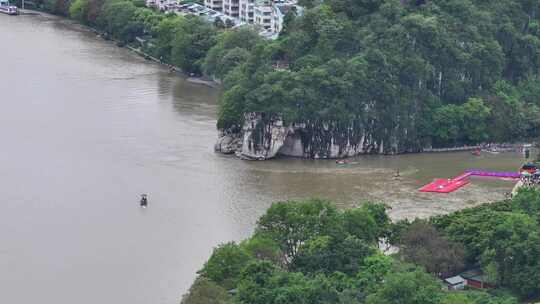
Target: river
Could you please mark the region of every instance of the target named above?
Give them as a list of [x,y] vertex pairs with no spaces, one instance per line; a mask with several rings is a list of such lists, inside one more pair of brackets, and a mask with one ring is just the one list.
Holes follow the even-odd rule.
[[[330,160],[277,159],[265,162],[247,162],[213,152],[218,91],[186,82],[182,77],[170,73],[163,67],[146,61],[127,50],[105,41],[69,21],[55,17],[22,15],[15,17],[0,15],[0,106],[0,188],[2,207],[0,217],[0,303],[88,304],[93,303],[140,304],[177,303],[214,247],[219,243],[244,238],[251,232],[257,219],[273,201],[317,196],[335,200],[342,208],[367,200],[384,201],[394,208],[390,211],[393,218],[428,216],[502,198],[513,187],[511,182],[476,179],[467,187],[448,195],[418,193],[416,189],[434,178],[455,176],[467,168],[514,170],[523,159],[516,152],[476,157],[468,153],[423,154],[394,156],[368,156],[355,158],[350,165],[341,166]],[[139,193],[149,193],[149,209],[138,208]],[[402,180],[392,180],[391,176],[399,168]]]

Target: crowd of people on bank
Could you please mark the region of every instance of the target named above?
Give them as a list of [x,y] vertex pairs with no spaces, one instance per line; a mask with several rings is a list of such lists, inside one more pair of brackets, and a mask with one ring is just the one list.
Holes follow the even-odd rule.
[[523,185],[524,186],[528,187],[532,187],[540,184],[540,170],[535,163],[527,163],[522,166],[520,170],[520,175],[521,173],[520,179]]

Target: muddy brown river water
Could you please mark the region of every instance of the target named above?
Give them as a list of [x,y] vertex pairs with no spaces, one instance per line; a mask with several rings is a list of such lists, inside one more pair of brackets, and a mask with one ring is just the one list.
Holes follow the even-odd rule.
[[[496,170],[516,170],[523,157],[516,153],[475,156],[468,153],[421,154],[396,156],[366,156],[353,159],[351,164],[343,166],[329,160],[277,159],[265,162],[248,162],[213,153],[218,91],[189,83],[158,65],[147,62],[127,50],[104,41],[69,21],[49,16],[0,16],[0,198],[3,210],[0,214],[0,303],[88,304],[93,303],[139,304],[176,303],[192,281],[215,245],[230,240],[239,240],[250,234],[257,219],[273,201],[316,196],[331,199],[344,208],[366,200],[387,202],[391,207],[392,218],[428,216],[502,198],[514,185],[508,181],[473,179],[471,185],[448,195],[419,193],[416,189],[433,179],[459,175],[465,168],[480,168]],[[139,193],[149,193],[149,208],[143,210],[138,207]],[[392,176],[399,168],[402,180],[393,180]]]

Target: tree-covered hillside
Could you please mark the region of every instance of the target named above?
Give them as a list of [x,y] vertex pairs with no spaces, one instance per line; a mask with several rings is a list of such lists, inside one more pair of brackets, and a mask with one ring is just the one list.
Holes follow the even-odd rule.
[[[182,304],[206,303],[265,304],[394,304],[515,304],[540,297],[540,190],[525,190],[511,200],[481,206],[426,220],[390,222],[384,205],[367,203],[358,208],[340,211],[329,202],[316,199],[274,203],[259,220],[252,237],[240,243],[226,243],[217,247],[200,272],[198,277],[183,299]],[[495,287],[487,290],[477,290],[468,286],[464,291],[449,291],[442,280],[469,270],[483,270],[485,283]],[[399,247],[399,252],[386,256],[377,246],[382,238]]]
[[[331,122],[346,131],[349,127],[375,130],[373,135],[386,140],[396,138],[405,145],[418,146],[448,146],[489,141],[505,141],[538,135],[540,96],[540,2],[533,0],[431,0],[421,1],[327,0],[323,1],[305,0],[300,3],[308,8],[301,17],[289,18],[284,31],[276,41],[259,44],[252,52],[248,60],[225,76],[226,91],[223,96],[218,126],[224,129],[242,123],[244,112],[256,111],[282,115],[286,121],[315,123],[321,121]],[[276,68],[276,64],[289,65],[286,69]]]
[[540,189],[522,191],[512,200],[465,210],[448,215],[431,219],[436,228],[453,241],[462,245],[465,251],[465,263],[469,265],[476,265],[483,268],[488,279],[494,284],[507,288],[522,298],[540,298]]
[[293,10],[286,16],[285,28],[276,41],[261,39],[252,28],[227,29],[221,24],[210,24],[197,17],[162,13],[145,7],[142,0],[38,0],[37,5],[46,10],[65,15],[102,30],[124,43],[135,43],[135,37],[145,37],[144,51],[182,68],[187,73],[204,74],[223,80],[224,92],[220,102],[218,128],[239,131],[246,112],[262,112],[266,118],[281,117],[287,123],[298,123],[306,126],[302,138],[305,150],[325,154],[324,147],[306,148],[311,145],[327,146],[329,141],[357,144],[365,137],[371,138],[370,146],[386,144],[385,152],[419,151],[426,146],[443,147],[491,141],[511,141],[539,136],[540,121],[540,2],[536,0],[377,0],[304,0],[299,3],[306,8],[298,15]]

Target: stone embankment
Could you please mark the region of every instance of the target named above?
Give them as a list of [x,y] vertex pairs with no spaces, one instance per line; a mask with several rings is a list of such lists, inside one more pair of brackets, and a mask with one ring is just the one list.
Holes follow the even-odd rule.
[[217,88],[221,85],[219,83],[213,80],[208,80],[201,77],[189,77],[185,80],[188,81],[188,82],[203,85],[212,88]]
[[474,146],[465,146],[459,147],[439,148],[425,148],[421,151],[424,152],[428,153],[447,152],[452,152],[467,151],[471,151],[479,149],[483,149],[481,145],[476,145]]
[[18,10],[20,15],[39,15],[40,13],[40,12],[32,10],[25,9],[21,9],[19,8]]

